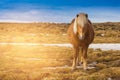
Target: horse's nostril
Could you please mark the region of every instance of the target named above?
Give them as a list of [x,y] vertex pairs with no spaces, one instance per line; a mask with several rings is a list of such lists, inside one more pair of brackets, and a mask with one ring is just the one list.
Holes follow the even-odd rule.
[[84,36],[83,35],[79,35],[79,39],[82,40],[84,39]]

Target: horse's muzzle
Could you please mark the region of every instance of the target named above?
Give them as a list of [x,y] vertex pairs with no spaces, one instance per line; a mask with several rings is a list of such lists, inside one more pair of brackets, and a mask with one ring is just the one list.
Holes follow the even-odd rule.
[[80,35],[78,36],[80,40],[84,40],[85,36],[84,35]]

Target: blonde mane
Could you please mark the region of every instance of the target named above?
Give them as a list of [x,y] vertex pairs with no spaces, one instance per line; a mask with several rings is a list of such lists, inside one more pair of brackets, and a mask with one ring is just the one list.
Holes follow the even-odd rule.
[[76,19],[75,17],[73,28],[73,31],[76,35],[77,31],[77,24]]
[[[80,15],[78,16],[80,17],[76,17],[72,22],[74,22],[73,31],[76,35],[77,32],[77,26],[79,25],[82,27],[86,27],[85,26],[88,22],[88,18],[86,17],[84,13]],[[78,24],[78,25],[77,25],[77,24]]]

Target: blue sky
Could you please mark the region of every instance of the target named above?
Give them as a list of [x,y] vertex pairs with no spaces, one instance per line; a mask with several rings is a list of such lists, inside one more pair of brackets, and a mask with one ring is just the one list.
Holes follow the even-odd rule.
[[93,22],[109,22],[107,21],[114,22],[120,22],[120,0],[0,0],[0,21],[3,22],[51,22],[66,23],[71,22],[71,21],[75,16],[78,13],[83,12],[88,13],[89,17],[89,19]]

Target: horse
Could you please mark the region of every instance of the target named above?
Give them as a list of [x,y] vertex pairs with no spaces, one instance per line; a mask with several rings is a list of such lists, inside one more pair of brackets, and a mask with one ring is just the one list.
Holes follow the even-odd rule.
[[[81,65],[83,62],[83,69],[85,70],[89,69],[87,67],[87,52],[89,45],[93,42],[94,38],[94,29],[91,22],[88,18],[88,14],[84,13],[80,13],[76,15],[76,16],[72,21],[67,31],[67,33],[69,40],[73,47],[74,51],[73,57],[72,70],[75,70],[77,65]],[[80,51],[80,55],[79,53]]]

